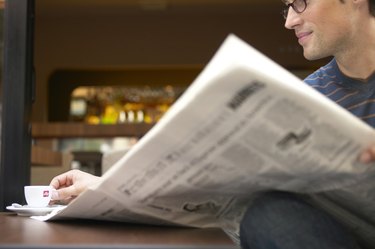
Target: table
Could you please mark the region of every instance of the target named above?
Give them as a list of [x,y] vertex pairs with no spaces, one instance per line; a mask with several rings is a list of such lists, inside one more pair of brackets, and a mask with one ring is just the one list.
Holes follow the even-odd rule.
[[45,222],[35,220],[28,217],[19,216],[13,213],[4,212],[0,214],[0,248],[107,248],[170,248],[186,249],[191,248],[233,249],[238,248],[226,234],[222,230],[212,228],[206,229],[186,228],[144,225],[88,220],[77,220]]

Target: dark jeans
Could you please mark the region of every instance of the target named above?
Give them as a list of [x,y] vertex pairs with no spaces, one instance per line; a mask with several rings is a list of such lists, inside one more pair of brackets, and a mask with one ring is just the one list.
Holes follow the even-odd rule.
[[240,231],[241,245],[243,249],[358,249],[360,248],[349,232],[334,219],[326,213],[310,205],[297,195],[291,193],[275,191],[261,194],[248,209],[242,221]]

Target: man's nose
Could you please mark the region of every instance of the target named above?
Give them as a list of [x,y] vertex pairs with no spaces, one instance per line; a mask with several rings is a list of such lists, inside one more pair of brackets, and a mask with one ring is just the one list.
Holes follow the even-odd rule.
[[288,29],[292,29],[296,26],[300,24],[301,22],[300,14],[296,13],[292,7],[289,7],[287,14],[287,15],[284,26]]

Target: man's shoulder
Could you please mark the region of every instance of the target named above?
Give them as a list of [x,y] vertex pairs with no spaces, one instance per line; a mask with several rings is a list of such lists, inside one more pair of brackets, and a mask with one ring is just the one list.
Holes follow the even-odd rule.
[[335,60],[334,59],[324,66],[321,67],[305,78],[304,81],[305,82],[310,85],[314,86],[315,85],[321,85],[333,80],[337,75],[337,65]]

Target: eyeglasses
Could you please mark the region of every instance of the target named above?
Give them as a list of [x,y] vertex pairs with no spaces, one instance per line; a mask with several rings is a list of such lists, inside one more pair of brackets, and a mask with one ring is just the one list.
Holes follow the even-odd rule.
[[307,4],[306,0],[294,0],[293,2],[286,4],[286,5],[282,10],[282,15],[286,20],[288,15],[289,9],[291,6],[295,12],[299,14],[305,11],[307,6]]

